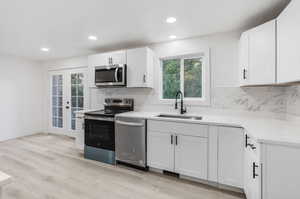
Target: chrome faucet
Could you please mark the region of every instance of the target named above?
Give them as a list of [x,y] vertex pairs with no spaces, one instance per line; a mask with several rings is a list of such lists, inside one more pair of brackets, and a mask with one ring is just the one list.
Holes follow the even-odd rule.
[[180,104],[181,102],[180,113],[181,114],[183,114],[187,112],[186,107],[184,109],[183,100],[183,93],[181,91],[177,91],[176,95],[175,104],[175,109],[178,109],[178,101],[177,101],[180,94],[181,98],[180,100],[181,100]]

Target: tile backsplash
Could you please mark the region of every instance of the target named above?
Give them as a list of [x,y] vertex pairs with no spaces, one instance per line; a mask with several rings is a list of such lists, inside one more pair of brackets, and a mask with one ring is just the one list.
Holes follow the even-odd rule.
[[294,86],[290,87],[287,87],[286,90],[286,99],[287,101],[286,106],[286,110],[287,114],[288,114],[296,116],[300,116],[300,86]]
[[[277,114],[283,114],[287,112],[287,103],[290,107],[300,105],[300,88],[270,87],[256,87],[250,88],[228,87],[216,87],[211,90],[211,105],[207,107],[192,105],[187,108],[195,110],[212,109],[224,110],[245,111],[255,113],[263,112]],[[172,111],[174,104],[164,104],[159,99],[159,94],[153,89],[131,88],[113,88],[109,89],[90,89],[90,108],[101,108],[104,98],[109,97],[120,97],[122,98],[127,97],[135,99],[135,110],[162,111]],[[300,108],[297,109],[291,108],[300,115]]]

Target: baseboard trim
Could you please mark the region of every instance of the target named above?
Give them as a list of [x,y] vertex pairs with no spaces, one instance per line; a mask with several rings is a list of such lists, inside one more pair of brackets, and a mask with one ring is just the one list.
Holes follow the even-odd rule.
[[[221,184],[217,182],[207,181],[209,180],[204,180],[188,176],[183,175],[179,175],[179,178],[176,178],[180,180],[185,180],[191,182],[197,183],[209,186],[209,187],[214,188],[216,189],[225,191],[235,195],[239,195],[244,196],[244,190],[240,188],[235,187]],[[149,166],[149,171],[161,174],[165,175],[164,174],[163,170],[150,167]]]

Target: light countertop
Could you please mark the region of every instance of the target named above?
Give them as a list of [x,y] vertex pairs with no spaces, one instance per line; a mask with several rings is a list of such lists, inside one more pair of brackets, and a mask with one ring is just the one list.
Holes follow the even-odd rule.
[[11,182],[11,177],[8,175],[0,171],[0,187],[1,187]]
[[291,145],[300,146],[300,124],[284,120],[275,119],[271,119],[264,117],[253,117],[237,115],[238,116],[214,115],[185,114],[192,116],[201,116],[204,118],[201,120],[179,119],[170,118],[166,118],[156,117],[160,114],[169,114],[171,113],[148,112],[128,112],[126,113],[118,114],[117,117],[129,117],[142,118],[146,119],[155,120],[175,122],[195,123],[211,125],[226,126],[244,128],[246,132],[255,138],[258,142],[263,143],[276,144]]

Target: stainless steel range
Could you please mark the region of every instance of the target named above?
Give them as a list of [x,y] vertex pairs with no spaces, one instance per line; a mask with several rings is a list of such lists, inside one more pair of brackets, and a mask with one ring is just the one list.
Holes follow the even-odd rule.
[[134,99],[128,99],[106,98],[104,105],[104,110],[97,111],[85,113],[85,143],[84,154],[85,158],[99,161],[111,164],[115,164],[115,114],[126,112],[134,110]]

